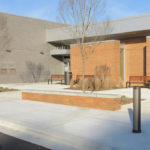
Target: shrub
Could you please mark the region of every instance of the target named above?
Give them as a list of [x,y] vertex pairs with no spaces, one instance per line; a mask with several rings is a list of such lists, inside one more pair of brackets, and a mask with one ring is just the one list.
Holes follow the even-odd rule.
[[[109,67],[105,65],[100,65],[102,66],[96,66],[95,71],[95,76],[99,78],[101,81],[102,82],[96,81],[99,82],[99,83],[101,87],[97,87],[99,86],[97,84],[96,87],[97,90],[101,88],[105,89],[106,87],[106,89],[109,88],[110,84],[109,82],[110,72],[110,67]],[[96,80],[98,79],[96,78],[95,78]]]
[[71,79],[70,84],[70,88],[74,88],[75,82],[73,79]]
[[84,83],[85,81],[84,85],[85,83],[85,90],[88,90],[89,88],[89,79],[87,78],[86,77]]
[[121,103],[125,104],[128,103],[128,98],[126,96],[122,96],[121,99]]
[[94,78],[94,90],[100,90],[102,86],[102,81],[100,77],[96,76]]
[[[95,73],[94,77],[85,78],[85,90],[90,90],[94,91],[95,90],[108,89],[123,87],[123,82],[118,83],[120,84],[115,84],[119,82],[118,81],[116,82],[111,80],[110,72],[110,67],[109,67],[105,65],[100,65],[102,66],[97,66],[95,69]],[[70,85],[72,89],[74,86],[77,89],[82,89],[82,77],[79,79],[74,81],[74,82],[72,81]]]
[[94,91],[95,89],[95,82],[94,78],[89,78],[89,90]]
[[103,87],[104,89],[108,89],[112,88],[112,86],[110,82],[110,78],[109,77],[105,78],[105,80],[103,82]]
[[76,89],[81,89],[82,87],[82,78],[80,78],[79,80],[78,78],[76,85]]

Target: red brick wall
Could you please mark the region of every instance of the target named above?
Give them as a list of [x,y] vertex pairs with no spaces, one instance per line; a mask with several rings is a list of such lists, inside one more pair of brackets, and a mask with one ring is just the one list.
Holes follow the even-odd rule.
[[[86,44],[84,45],[84,49],[85,51],[91,51],[91,49],[95,49],[93,54],[91,56],[91,53],[89,52],[89,57],[86,62],[85,69],[86,75],[91,75],[95,74],[95,70],[96,66],[106,65],[107,66],[111,68],[111,74],[110,72],[113,81],[115,82],[120,80],[120,41],[108,41],[98,44],[92,44],[92,47],[91,44]],[[73,77],[74,79],[76,75],[81,75],[82,73],[81,56],[79,47],[76,45],[72,45],[71,48],[71,67],[71,71],[73,75]]]
[[77,106],[91,108],[106,110],[110,110],[114,111],[115,110],[119,110],[121,107],[121,99],[119,98],[100,98],[94,97],[80,96],[62,95],[48,94],[34,93],[26,92],[22,92],[22,99],[24,100],[28,100],[44,102],[50,103],[61,104],[73,106]]
[[[110,41],[104,42],[98,45],[95,50],[93,54],[89,58],[87,62],[86,63],[86,74],[94,74],[95,72],[95,68],[96,66],[105,65],[109,66],[111,69],[111,73],[112,81],[119,81],[120,79],[120,43],[123,43],[125,46],[125,76],[127,82],[129,80],[129,76],[142,76],[145,74],[144,67],[146,67],[146,75],[150,75],[150,40],[149,36],[146,40],[146,37],[137,37],[135,38],[131,38],[123,39],[119,41]],[[71,45],[71,70],[73,74],[74,79],[76,75],[81,75],[82,73],[81,57],[79,48],[77,45],[73,45],[72,47]],[[146,52],[146,63],[144,63],[144,49]],[[88,49],[88,44],[85,45],[85,50]],[[95,44],[91,45],[94,46],[94,45]]]
[[146,47],[146,38],[144,37],[139,37],[137,38],[130,38],[122,40],[120,42],[125,44],[125,59],[126,65],[125,63],[126,69],[125,67],[126,73],[126,81],[130,80],[129,79],[129,76],[143,76],[144,74],[144,50]]

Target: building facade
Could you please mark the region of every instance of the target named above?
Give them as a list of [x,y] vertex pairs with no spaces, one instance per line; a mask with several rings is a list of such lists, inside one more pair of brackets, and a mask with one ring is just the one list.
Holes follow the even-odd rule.
[[[46,81],[48,77],[52,74],[64,74],[64,71],[71,71],[74,79],[78,75],[82,74],[81,56],[80,52],[79,47],[76,43],[75,38],[72,33],[72,27],[67,25],[35,19],[13,15],[8,14],[0,13],[0,19],[4,21],[5,26],[5,30],[3,32],[3,25],[1,25],[2,36],[1,40],[0,63],[0,83],[21,82],[31,82]],[[91,30],[87,33],[86,37],[85,50],[96,45],[94,52],[89,58],[86,62],[86,68],[85,70],[87,75],[95,75],[95,68],[98,66],[106,66],[110,68],[110,75],[112,81],[117,82],[121,80],[125,82],[129,80],[129,76],[150,75],[150,15],[144,15],[140,16],[132,17],[122,19],[114,20],[110,21],[111,26],[112,30],[108,33],[104,32],[102,26],[102,22],[95,24],[96,33]],[[97,37],[97,41],[94,41],[95,37]],[[104,36],[106,40],[100,40],[103,39]]]
[[[150,49],[149,45],[150,39],[149,34],[150,36],[150,15],[143,15],[141,16],[131,17],[120,19],[110,21],[110,26],[112,27],[112,31],[108,33],[103,33],[102,22],[98,23],[93,27],[98,31],[95,33],[90,30],[86,36],[87,42],[84,46],[85,51],[89,49],[88,47],[96,47],[93,54],[89,57],[85,64],[85,75],[94,75],[96,67],[101,66],[106,66],[110,68],[110,77],[112,81],[117,83],[122,82],[124,83],[129,80],[129,76],[150,76]],[[81,55],[80,50],[78,45],[74,44],[73,38],[69,31],[70,29],[60,29],[62,30],[57,29],[54,31],[50,29],[47,36],[47,40],[54,42],[71,43],[70,50],[70,55],[71,71],[74,79],[78,75],[82,75],[82,68]],[[49,36],[50,32],[52,34],[54,32],[58,33],[53,38]],[[98,41],[93,41],[94,37],[97,37]],[[61,36],[65,32],[65,37]],[[105,36],[105,40],[101,41],[99,39],[104,39]]]
[[[105,41],[98,44],[98,45],[95,49],[93,54],[89,57],[85,64],[85,74],[90,75],[94,75],[95,73],[96,67],[105,66],[110,68],[110,76],[112,81],[118,83],[123,81],[124,83],[129,80],[129,76],[150,76],[150,58],[149,37],[132,37],[134,38],[130,38],[118,40]],[[71,70],[74,76],[75,79],[76,75],[81,75],[82,73],[82,69],[81,56],[79,48],[77,45],[73,45],[72,47],[71,45]],[[86,47],[91,46],[91,44],[87,44]]]
[[0,83],[6,83],[29,82],[33,82],[44,81],[53,73],[58,74],[62,74],[64,71],[64,64],[62,58],[58,56],[58,59],[57,57],[53,57],[50,55],[50,51],[56,48],[55,47],[55,46],[47,42],[46,41],[46,30],[60,27],[65,26],[65,25],[58,23],[25,17],[13,15],[2,13],[0,13],[0,18],[1,22],[0,27],[1,32],[0,36],[1,40],[0,47]]

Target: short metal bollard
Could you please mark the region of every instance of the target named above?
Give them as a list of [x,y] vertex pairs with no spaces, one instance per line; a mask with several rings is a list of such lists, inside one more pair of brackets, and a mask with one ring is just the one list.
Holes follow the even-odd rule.
[[141,133],[141,88],[137,86],[133,87],[133,133]]

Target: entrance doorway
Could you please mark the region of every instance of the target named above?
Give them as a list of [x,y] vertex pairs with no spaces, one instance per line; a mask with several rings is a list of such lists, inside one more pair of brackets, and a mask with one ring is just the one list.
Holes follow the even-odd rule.
[[64,72],[70,72],[70,58],[64,58]]

